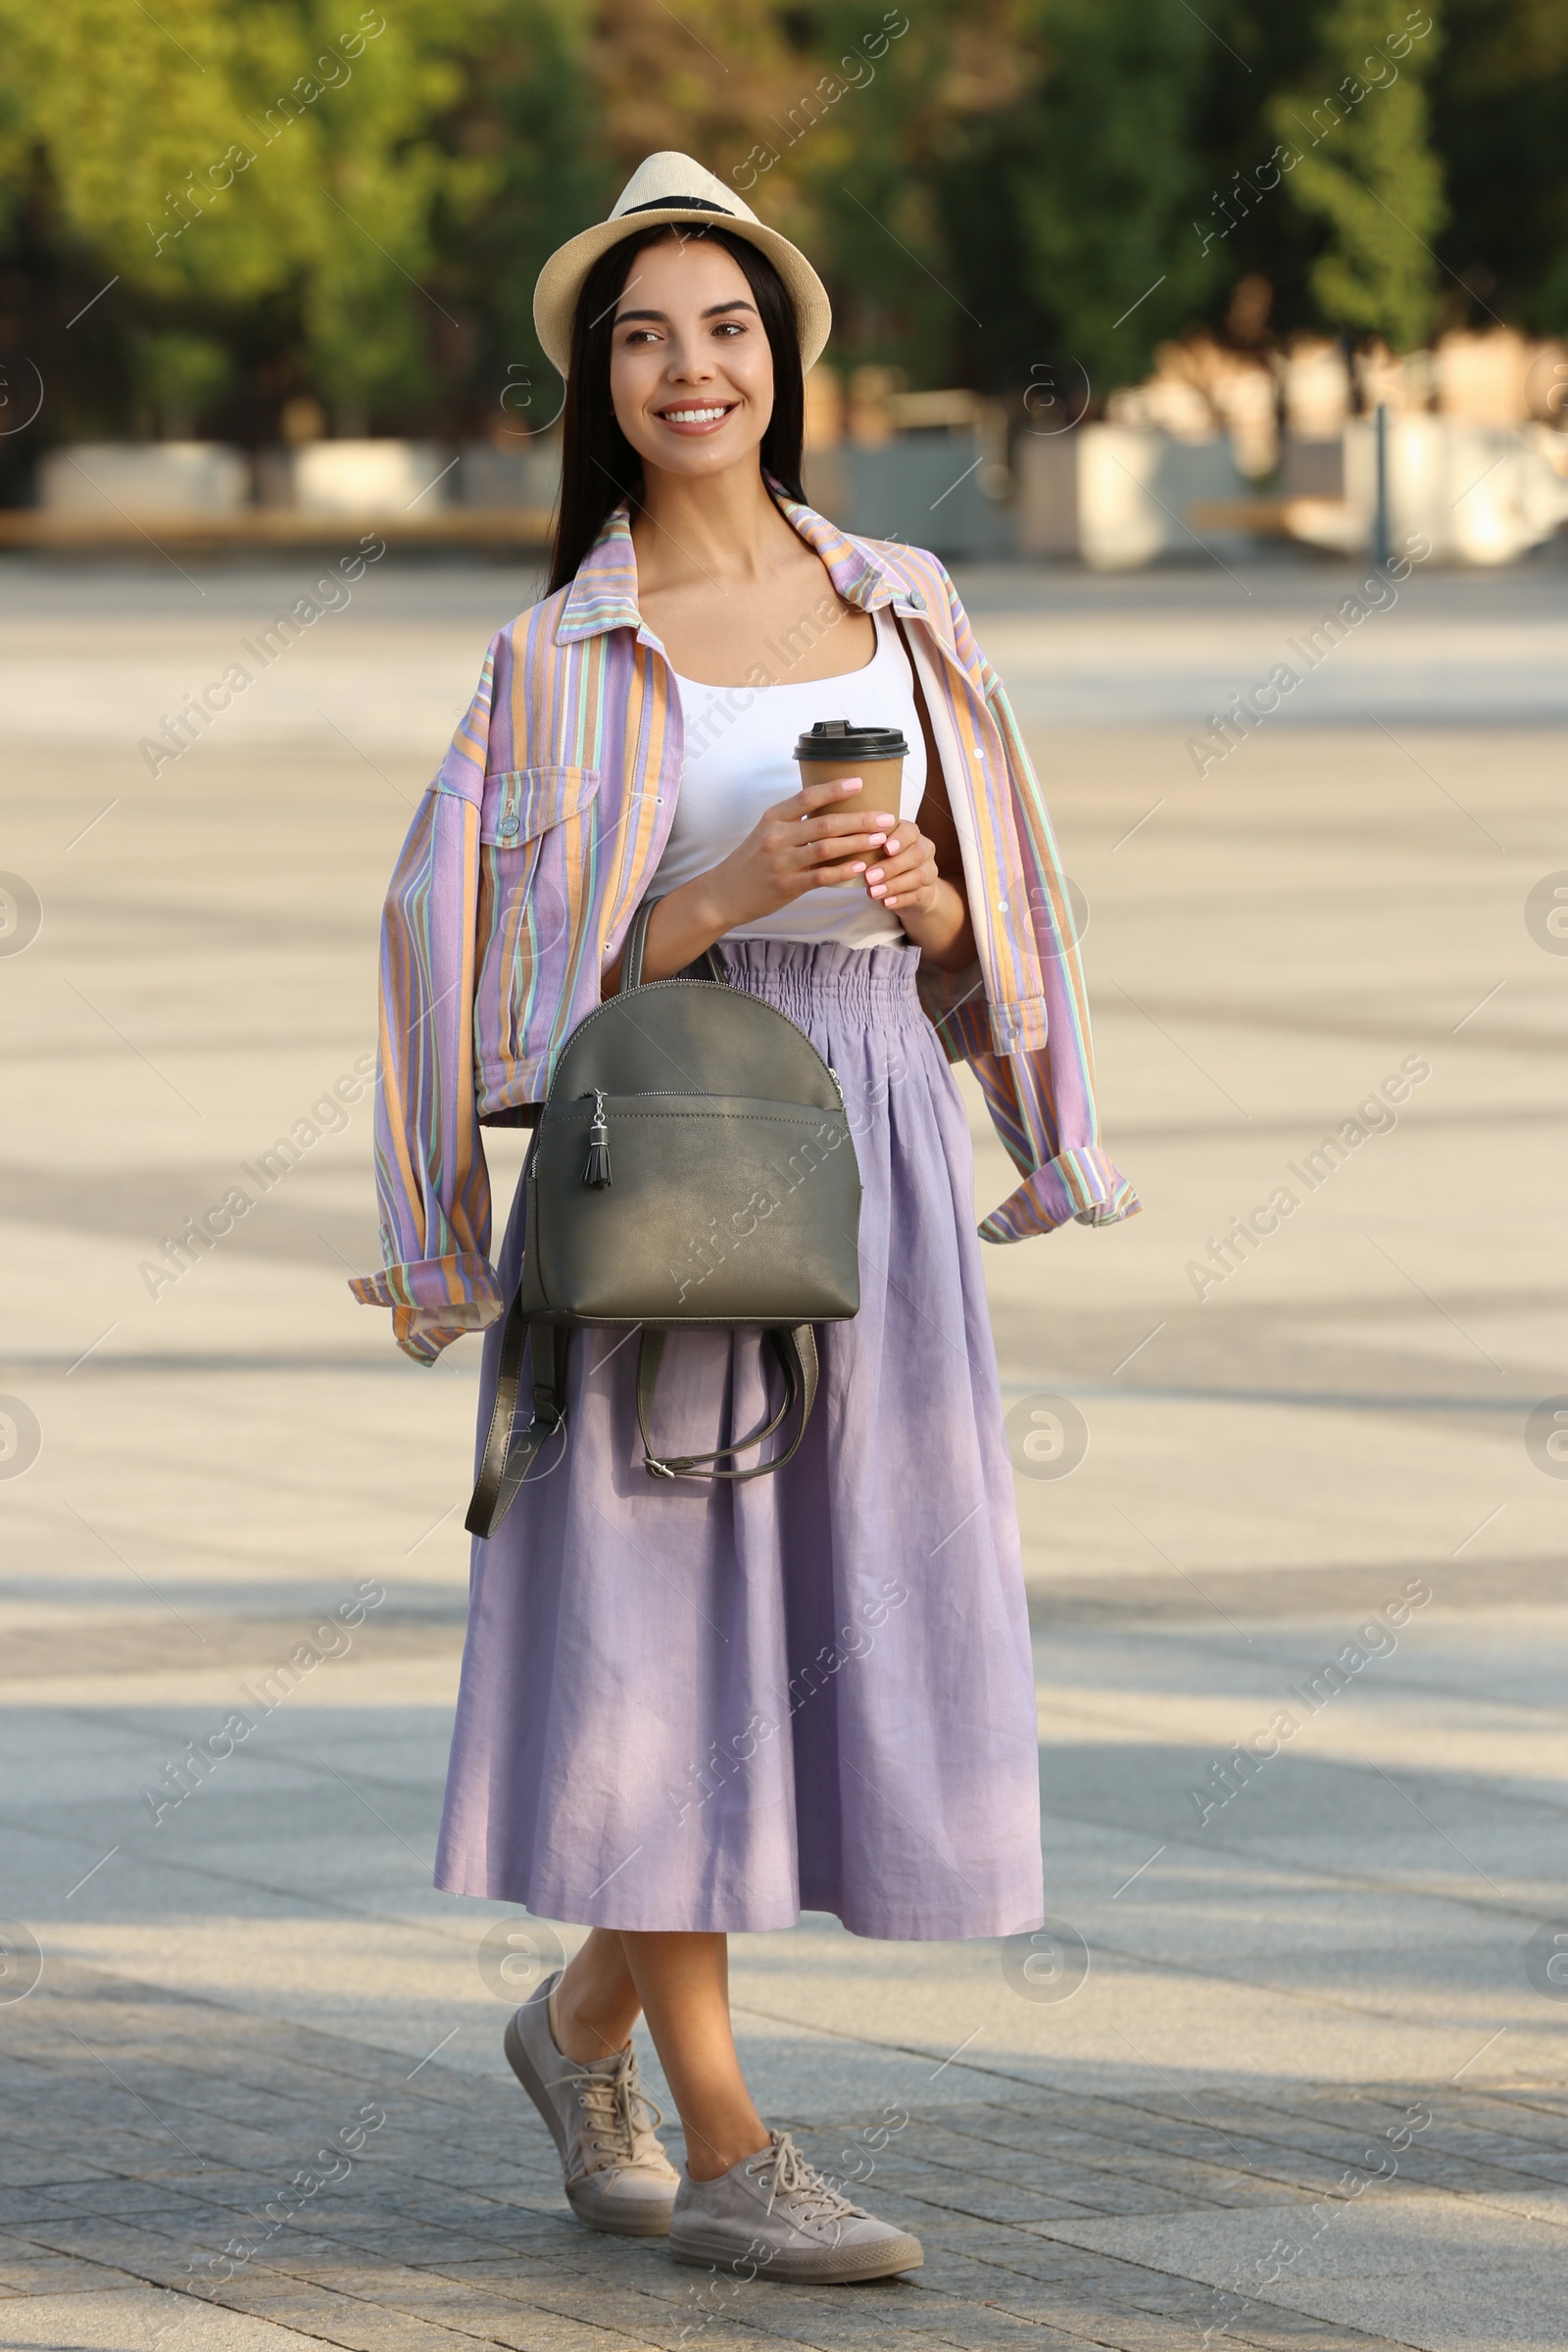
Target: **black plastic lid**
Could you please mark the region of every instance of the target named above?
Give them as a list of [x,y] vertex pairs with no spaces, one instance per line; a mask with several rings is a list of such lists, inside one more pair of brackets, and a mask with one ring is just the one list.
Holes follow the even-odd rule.
[[909,748],[902,732],[896,728],[859,725],[842,718],[817,722],[798,738],[795,756],[800,760],[848,759],[870,760],[907,758]]

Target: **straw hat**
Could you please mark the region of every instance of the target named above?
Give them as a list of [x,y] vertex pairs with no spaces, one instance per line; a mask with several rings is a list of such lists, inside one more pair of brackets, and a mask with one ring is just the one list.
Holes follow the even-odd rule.
[[760,220],[740,197],[700,165],[676,151],[663,151],[647,158],[626,185],[607,220],[570,239],[548,260],[536,283],[533,308],[536,330],[546,355],[564,376],[568,372],[572,324],[580,289],[592,265],[613,244],[647,227],[668,222],[718,225],[758,247],[775,267],[793,302],[800,339],[803,370],[808,370],[820,355],[832,325],[827,293],[813,269],[795,245]]

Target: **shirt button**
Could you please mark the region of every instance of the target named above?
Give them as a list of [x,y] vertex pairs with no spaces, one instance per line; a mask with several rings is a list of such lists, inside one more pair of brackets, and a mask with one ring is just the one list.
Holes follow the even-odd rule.
[[505,837],[515,836],[519,829],[519,817],[515,814],[507,814],[500,819],[497,829],[499,835]]
[[922,593],[916,590],[910,592],[908,600],[909,606],[912,611],[921,612],[925,610],[925,600]]

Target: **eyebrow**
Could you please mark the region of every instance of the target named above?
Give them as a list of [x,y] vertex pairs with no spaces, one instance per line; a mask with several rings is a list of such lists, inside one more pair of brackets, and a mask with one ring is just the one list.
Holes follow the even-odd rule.
[[[755,306],[743,298],[735,299],[710,306],[699,315],[702,319],[713,318],[734,311],[746,311],[757,317]],[[613,322],[617,324],[632,320],[651,320],[665,323],[669,322],[668,315],[657,309],[641,309],[619,312]]]

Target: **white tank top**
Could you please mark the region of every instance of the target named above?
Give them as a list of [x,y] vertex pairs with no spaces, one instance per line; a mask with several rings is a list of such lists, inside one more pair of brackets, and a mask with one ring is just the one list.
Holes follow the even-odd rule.
[[[914,817],[924,794],[926,760],[907,656],[886,609],[872,615],[877,638],[872,661],[858,671],[805,683],[787,681],[758,688],[714,686],[677,676],[685,731],[685,755],[674,820],[649,891],[658,897],[704,874],[738,847],[768,808],[800,792],[801,776],[794,756],[795,739],[819,719],[842,717],[859,725],[900,728],[911,749],[903,766],[900,817]],[[725,935],[737,938],[767,938],[866,948],[906,937],[896,916],[867,896],[862,881],[807,892],[786,906]]]

